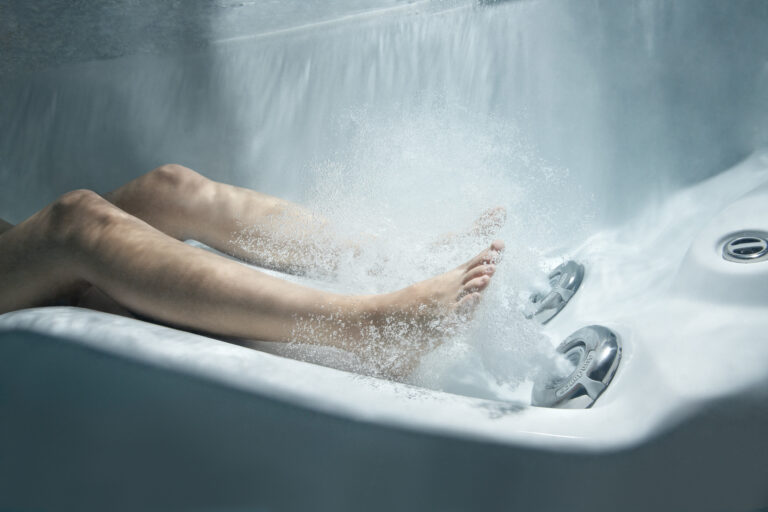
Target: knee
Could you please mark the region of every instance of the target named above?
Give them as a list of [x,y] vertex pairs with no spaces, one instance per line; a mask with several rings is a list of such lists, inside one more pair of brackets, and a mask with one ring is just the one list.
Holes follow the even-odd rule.
[[150,202],[155,209],[160,208],[171,211],[176,215],[180,214],[185,215],[202,205],[208,205],[216,195],[216,184],[193,170],[177,164],[166,164],[155,169],[146,174],[139,180],[140,186],[138,196]]
[[109,202],[93,191],[83,189],[69,192],[61,196],[49,206],[44,217],[45,226],[51,240],[56,242],[69,244],[80,241],[83,235],[94,234],[119,222],[121,217],[121,212]]
[[191,169],[181,165],[175,164],[165,164],[149,172],[145,177],[146,181],[156,190],[173,191],[190,192],[198,190],[205,187],[210,182],[205,177]]
[[80,217],[85,213],[92,213],[101,209],[107,201],[93,191],[85,189],[79,189],[64,194],[51,204],[51,217],[68,222]]

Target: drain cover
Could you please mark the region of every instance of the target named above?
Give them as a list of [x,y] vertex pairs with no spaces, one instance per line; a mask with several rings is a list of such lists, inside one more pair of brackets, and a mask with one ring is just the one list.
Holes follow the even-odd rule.
[[751,263],[761,261],[768,259],[768,233],[753,231],[745,231],[737,233],[728,239],[723,247],[723,258],[729,261],[740,263]]

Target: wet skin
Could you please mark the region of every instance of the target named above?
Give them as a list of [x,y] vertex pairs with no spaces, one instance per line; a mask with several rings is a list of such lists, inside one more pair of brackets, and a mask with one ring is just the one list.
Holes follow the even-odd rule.
[[[362,338],[364,329],[404,318],[414,325],[434,324],[435,319],[470,315],[490,282],[504,246],[500,240],[453,270],[391,293],[376,295],[344,295],[331,293],[291,283],[181,242],[192,238],[239,258],[291,272],[311,271],[318,261],[334,269],[334,257],[352,243],[320,236],[327,223],[294,204],[250,190],[214,182],[183,166],[165,165],[102,197],[88,190],[71,191],[16,226],[0,222],[0,313],[31,307],[65,303],[117,312],[130,312],[163,323],[224,336],[275,341],[292,341],[304,325],[312,324],[312,342],[338,346],[343,338],[344,349]],[[232,235],[245,225],[262,226],[256,234],[264,243],[243,247],[232,243]],[[292,232],[291,251],[269,253],[270,242],[286,234]],[[264,220],[280,215],[283,230]],[[497,209],[488,214],[496,224],[504,211]],[[308,256],[322,250],[330,257],[319,259]]]

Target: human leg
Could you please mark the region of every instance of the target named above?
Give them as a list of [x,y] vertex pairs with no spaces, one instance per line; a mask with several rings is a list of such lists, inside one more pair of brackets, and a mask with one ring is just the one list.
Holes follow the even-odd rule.
[[4,220],[0,218],[0,235],[7,231],[11,228],[13,227],[13,225]]
[[[327,222],[322,218],[291,202],[251,190],[213,181],[190,169],[179,165],[169,164],[157,168],[106,195],[106,199],[120,208],[179,240],[195,239],[219,250],[260,266],[293,273],[303,273],[314,270],[333,271],[340,251],[353,246],[352,242],[333,235]],[[236,242],[236,235],[246,229],[254,242],[246,244]]]
[[[305,273],[310,271],[331,272],[336,269],[341,252],[345,250],[357,251],[359,241],[335,233],[327,221],[294,203],[251,190],[213,181],[186,167],[174,164],[168,164],[159,167],[106,195],[106,199],[120,208],[179,240],[195,239],[228,254],[263,267],[291,273]],[[464,235],[454,233],[441,236],[436,246],[449,245],[463,236],[483,237],[489,239],[497,232],[506,219],[506,211],[498,207],[487,210]],[[237,235],[246,230],[248,241],[241,240]]]
[[26,307],[45,305],[76,296],[91,284],[129,310],[164,323],[226,336],[277,341],[293,340],[309,324],[314,342],[346,348],[360,340],[365,330],[400,318],[417,325],[434,325],[434,319],[449,316],[476,303],[494,271],[494,262],[504,245],[498,242],[471,260],[449,272],[393,293],[369,296],[351,296],[334,294],[290,283],[182,243],[116,207],[92,192],[78,191],[68,194],[2,235],[0,242],[0,313]]
[[344,302],[342,297],[326,296],[321,292],[303,288],[246,268],[236,263],[185,245],[114,206],[92,192],[78,191],[68,194],[3,235],[0,289],[14,292],[3,293],[0,303],[0,312],[59,301],[92,284],[130,310],[168,323],[234,336],[265,336],[270,339],[287,339],[284,318],[292,308],[297,313],[309,314],[316,304]]

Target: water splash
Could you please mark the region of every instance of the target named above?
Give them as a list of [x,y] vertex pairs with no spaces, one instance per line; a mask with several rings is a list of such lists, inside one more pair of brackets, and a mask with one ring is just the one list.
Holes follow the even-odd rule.
[[[325,218],[335,234],[353,241],[348,250],[335,253],[339,263],[332,279],[322,285],[325,289],[348,294],[392,292],[455,267],[488,246],[495,237],[507,241],[505,254],[472,324],[451,332],[440,346],[428,353],[406,380],[422,386],[472,395],[515,398],[520,384],[553,359],[553,344],[542,334],[538,324],[525,320],[520,312],[532,288],[544,286],[548,259],[583,237],[592,218],[589,194],[583,191],[566,170],[547,165],[514,125],[468,111],[441,98],[428,98],[414,108],[360,109],[347,113],[337,126],[353,126],[347,147],[312,167],[310,174],[314,184],[303,202],[312,212]],[[401,349],[381,351],[382,340],[405,340],[407,326],[394,324],[383,330],[370,331],[362,344],[368,347],[358,366],[341,357],[341,366],[364,373],[374,373],[364,359],[369,356],[389,358],[389,362],[378,361],[375,368],[398,366],[395,361],[414,349],[405,342],[394,343]],[[506,224],[494,235],[487,226],[477,229],[477,219],[494,207],[503,207],[508,212]],[[303,348],[303,343],[281,349],[284,354],[327,364],[328,358],[318,358],[318,348]],[[328,276],[309,273],[316,280]]]

